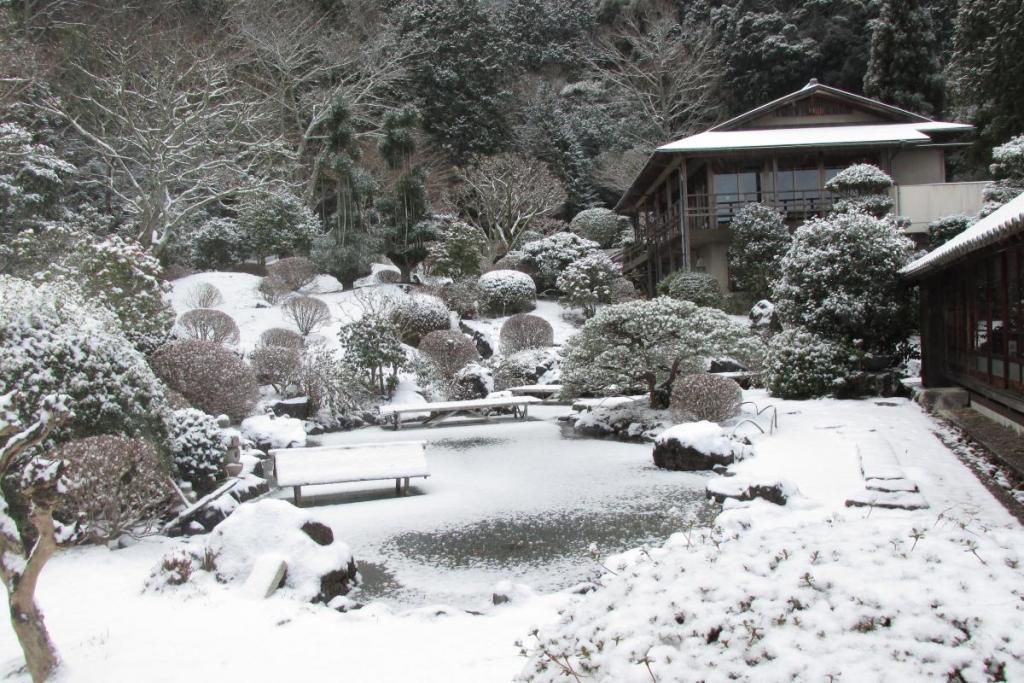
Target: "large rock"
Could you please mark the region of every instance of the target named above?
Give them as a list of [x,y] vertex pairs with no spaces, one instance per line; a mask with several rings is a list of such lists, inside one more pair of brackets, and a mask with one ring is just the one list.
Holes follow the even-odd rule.
[[740,501],[747,501],[759,498],[778,505],[785,505],[790,497],[796,494],[796,490],[794,486],[786,482],[778,480],[754,480],[743,477],[720,477],[710,480],[706,486],[706,494],[708,498],[713,498],[719,502],[723,502],[728,498]]
[[230,582],[244,582],[252,572],[258,558],[269,553],[279,556],[286,562],[287,570],[280,591],[297,599],[315,602],[328,602],[338,596],[347,594],[358,581],[357,566],[347,544],[337,540],[334,531],[307,511],[298,509],[286,501],[265,499],[239,506],[232,515],[215,529],[207,544],[208,550],[213,553],[218,578]]
[[734,463],[736,445],[716,423],[701,421],[673,426],[657,437],[653,454],[654,464],[661,468],[682,471],[696,471],[711,470],[718,466],[724,466]]
[[491,341],[488,336],[481,332],[473,329],[460,320],[459,327],[461,331],[471,337],[481,358],[486,360],[493,356],[494,350]]
[[298,397],[275,402],[271,405],[271,409],[277,417],[289,417],[304,420],[310,418],[310,403],[308,397]]
[[911,391],[903,383],[900,375],[892,371],[875,372],[861,371],[847,377],[842,387],[835,392],[836,398],[875,397],[911,397]]

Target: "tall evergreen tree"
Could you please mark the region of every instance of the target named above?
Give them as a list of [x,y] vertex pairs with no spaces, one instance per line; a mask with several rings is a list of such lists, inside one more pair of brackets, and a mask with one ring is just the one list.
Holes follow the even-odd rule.
[[870,22],[872,27],[869,63],[864,79],[864,91],[867,95],[914,112],[928,115],[937,114],[941,111],[944,88],[938,45],[931,14],[918,0],[883,0],[878,17]]
[[405,7],[402,19],[402,31],[407,40],[414,41],[418,58],[411,64],[411,82],[422,117],[422,128],[453,163],[461,166],[474,156],[491,154],[505,150],[509,145],[512,127],[510,117],[512,98],[510,88],[515,71],[507,38],[498,30],[481,0],[413,0]]
[[953,98],[959,113],[979,125],[979,141],[984,149],[990,149],[996,144],[1024,131],[1024,15],[1024,5],[1018,0],[961,0],[957,17],[954,41],[954,50],[950,66]]

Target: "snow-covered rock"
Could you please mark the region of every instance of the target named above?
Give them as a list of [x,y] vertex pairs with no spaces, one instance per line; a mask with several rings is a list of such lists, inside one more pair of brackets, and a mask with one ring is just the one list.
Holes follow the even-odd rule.
[[580,400],[573,404],[574,409],[578,406],[586,408],[576,416],[570,416],[575,431],[586,436],[599,437],[612,437],[629,441],[652,441],[673,423],[667,410],[657,410],[649,407],[646,397],[635,399],[624,397],[610,397],[588,408]]
[[306,434],[302,420],[289,417],[279,417],[271,414],[248,417],[241,422],[240,429],[242,435],[264,449],[273,448],[304,447],[306,443]]
[[797,488],[789,482],[777,479],[754,479],[736,476],[715,477],[707,482],[706,489],[707,496],[721,502],[728,498],[739,501],[747,501],[758,498],[780,505],[785,505],[790,498],[798,494]]
[[307,285],[300,290],[303,294],[325,294],[341,292],[344,288],[342,283],[333,276],[326,274],[319,274]]
[[218,577],[224,581],[245,583],[266,555],[278,557],[286,563],[287,569],[281,590],[294,598],[307,601],[328,602],[336,596],[346,594],[358,581],[356,565],[349,547],[336,539],[332,528],[316,520],[312,514],[282,500],[267,499],[242,505],[216,529],[207,542],[207,548],[213,556]]
[[734,451],[736,445],[719,425],[707,420],[673,426],[661,433],[655,441],[654,456],[655,465],[666,469],[688,471],[712,469],[716,466],[730,465],[735,459]]

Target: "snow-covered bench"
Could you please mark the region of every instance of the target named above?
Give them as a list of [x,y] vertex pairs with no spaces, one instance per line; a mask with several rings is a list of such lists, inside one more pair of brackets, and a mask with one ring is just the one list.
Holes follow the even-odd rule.
[[396,495],[408,494],[410,478],[429,477],[424,451],[426,442],[419,441],[304,448],[276,449],[270,451],[278,487],[293,487],[295,505],[300,504],[302,486],[394,479]]
[[430,417],[421,424],[425,426],[435,426],[447,419],[459,415],[473,415],[487,418],[496,411],[511,408],[513,417],[524,420],[528,417],[528,404],[541,402],[539,398],[528,396],[510,397],[487,398],[471,400],[413,404],[393,404],[381,406],[379,410],[382,417],[391,417],[395,430],[401,429],[401,415],[408,413],[429,413]]

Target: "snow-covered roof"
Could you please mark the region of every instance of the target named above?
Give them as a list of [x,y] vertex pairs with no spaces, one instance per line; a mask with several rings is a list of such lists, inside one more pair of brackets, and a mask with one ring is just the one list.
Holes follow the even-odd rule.
[[931,139],[928,133],[970,131],[972,126],[965,124],[928,121],[915,123],[809,127],[790,128],[735,130],[712,130],[675,141],[658,148],[657,152],[697,152],[768,148],[780,148],[827,145],[833,146],[875,144],[928,143]]
[[999,241],[1007,236],[1024,231],[1024,192],[1014,199],[979,221],[951,240],[909,264],[901,270],[901,275],[911,278],[918,277],[972,252]]

